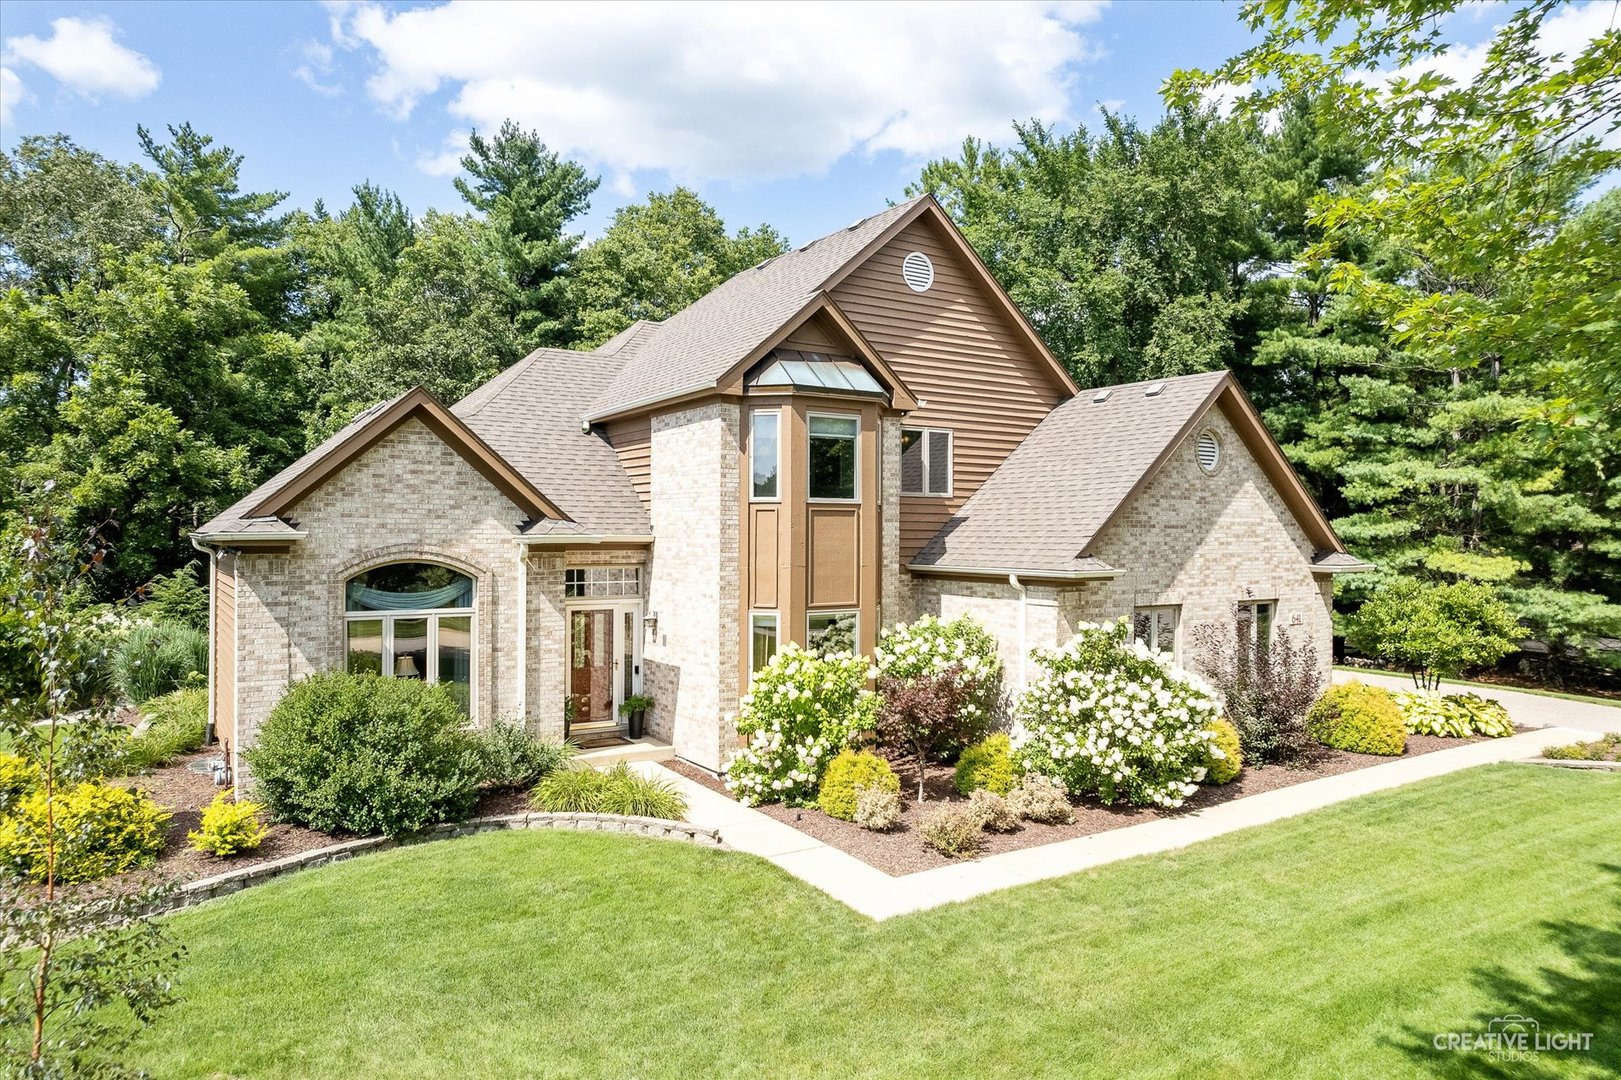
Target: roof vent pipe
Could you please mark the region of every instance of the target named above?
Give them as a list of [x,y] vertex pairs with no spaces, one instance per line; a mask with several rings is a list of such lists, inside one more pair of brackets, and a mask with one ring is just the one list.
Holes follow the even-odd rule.
[[1097,391],[1092,398],[1092,403],[1101,403],[1105,402],[1109,399],[1113,392],[1113,388],[1108,388]]

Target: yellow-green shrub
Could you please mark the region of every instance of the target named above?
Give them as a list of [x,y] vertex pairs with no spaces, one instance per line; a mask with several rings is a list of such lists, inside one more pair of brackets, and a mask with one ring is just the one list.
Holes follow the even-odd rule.
[[899,779],[884,759],[868,751],[854,751],[845,749],[833,758],[823,776],[816,805],[825,813],[833,817],[850,821],[855,819],[860,788],[869,787],[899,793],[900,787]]
[[[90,782],[56,793],[52,810],[56,847],[56,881],[63,883],[87,881],[151,864],[162,849],[169,813],[140,793],[98,782]],[[47,800],[42,788],[24,798],[13,815],[0,823],[0,856],[21,874],[35,881],[44,881],[46,870]]]
[[966,796],[975,790],[984,789],[1000,796],[1006,796],[1012,789],[1018,775],[1013,763],[1009,735],[999,732],[991,735],[963,751],[955,770],[954,783],[959,793]]
[[4,814],[34,790],[38,780],[38,768],[22,756],[9,752],[0,752],[0,815]]
[[188,832],[187,840],[194,849],[220,857],[226,857],[258,848],[268,834],[268,830],[259,819],[264,806],[250,800],[233,801],[230,788],[219,792],[203,813],[198,830]]
[[1407,733],[1400,708],[1387,690],[1354,681],[1329,688],[1308,713],[1308,730],[1312,737],[1324,745],[1353,752],[1390,756],[1400,755],[1404,751]]
[[1211,747],[1207,753],[1205,782],[1217,785],[1225,785],[1238,777],[1242,767],[1242,756],[1240,739],[1237,727],[1223,716],[1211,722],[1207,729],[1214,735]]

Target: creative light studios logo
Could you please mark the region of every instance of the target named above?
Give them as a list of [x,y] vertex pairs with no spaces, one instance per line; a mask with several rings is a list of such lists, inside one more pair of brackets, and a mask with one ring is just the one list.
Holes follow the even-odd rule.
[[1485,1032],[1462,1032],[1438,1033],[1432,1038],[1435,1050],[1480,1052],[1498,1061],[1525,1061],[1538,1052],[1573,1052],[1584,1053],[1591,1050],[1593,1032],[1544,1032],[1536,1019],[1516,1014],[1509,1014],[1491,1019]]

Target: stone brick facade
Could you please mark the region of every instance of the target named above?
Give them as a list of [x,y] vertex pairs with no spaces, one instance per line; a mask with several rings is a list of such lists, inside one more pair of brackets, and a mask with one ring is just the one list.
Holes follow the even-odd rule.
[[[530,717],[539,731],[560,735],[563,671],[562,574],[558,555],[536,555],[524,563],[515,537],[524,514],[424,425],[415,419],[406,422],[297,504],[290,515],[308,535],[287,554],[245,553],[237,560],[237,642],[236,737],[231,748],[234,765],[290,682],[316,671],[341,668],[344,662],[344,583],[355,574],[381,563],[419,559],[447,564],[475,580],[474,720],[482,725],[494,717]],[[519,582],[526,564],[528,581]]]
[[[972,612],[998,637],[1010,684],[1016,684],[1020,665],[1018,638],[1022,609],[1026,649],[1049,647],[1068,641],[1078,623],[1107,621],[1130,615],[1135,606],[1178,606],[1177,655],[1184,665],[1193,666],[1193,632],[1196,625],[1232,619],[1235,604],[1246,600],[1276,603],[1275,623],[1297,643],[1314,645],[1325,676],[1331,659],[1332,578],[1311,573],[1312,545],[1222,411],[1213,408],[1149,483],[1098,540],[1090,553],[1125,572],[1115,579],[1058,587],[1027,586],[1024,600],[1010,583],[913,576],[914,611],[947,617]],[[1200,469],[1194,452],[1198,433],[1209,428],[1221,442],[1221,463],[1213,476]]]
[[902,417],[884,417],[880,423],[879,463],[880,467],[880,548],[881,560],[879,598],[879,626],[883,627],[910,620],[913,605],[909,593],[909,576],[901,563],[901,498],[900,494]]
[[651,720],[653,733],[671,740],[678,755],[706,768],[719,769],[736,743],[735,716],[738,703],[741,637],[739,535],[741,467],[740,410],[736,403],[718,402],[657,416],[652,420],[651,516],[656,543],[649,570],[648,611],[657,616],[657,625],[644,644],[644,687],[656,703]]

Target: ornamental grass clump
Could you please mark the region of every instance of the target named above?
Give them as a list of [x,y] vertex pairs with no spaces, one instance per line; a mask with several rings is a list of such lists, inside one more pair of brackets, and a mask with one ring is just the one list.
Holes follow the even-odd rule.
[[1171,656],[1131,640],[1125,620],[1109,624],[1082,624],[1074,640],[1058,650],[1038,650],[1032,655],[1043,674],[1019,696],[1011,738],[1017,762],[1026,770],[1059,779],[1070,793],[1095,793],[1106,805],[1122,799],[1137,805],[1179,806],[1198,789],[1213,740],[1208,726],[1220,713],[1214,693],[1201,679],[1175,666]]
[[871,730],[877,722],[878,698],[866,685],[870,672],[866,659],[845,654],[821,656],[788,642],[755,676],[750,691],[742,700],[736,727],[746,744],[728,761],[725,784],[734,797],[746,805],[781,801],[793,806],[812,802],[827,765],[857,731]]
[[947,621],[927,614],[911,623],[898,624],[881,631],[874,658],[879,680],[909,681],[920,677],[948,676],[960,686],[955,742],[941,747],[939,753],[948,758],[983,736],[995,721],[1002,694],[1002,668],[996,639],[974,617],[965,614]]

